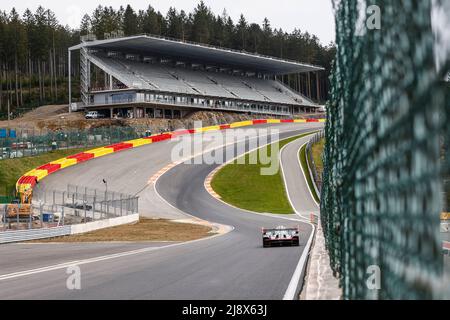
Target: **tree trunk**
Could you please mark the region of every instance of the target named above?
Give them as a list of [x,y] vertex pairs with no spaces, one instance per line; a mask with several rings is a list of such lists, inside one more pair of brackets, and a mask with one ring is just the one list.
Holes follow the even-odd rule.
[[55,101],[59,100],[58,99],[57,79],[57,75],[56,60],[55,39],[54,34],[53,32],[53,61],[54,79],[55,97]]
[[19,78],[20,95],[20,105],[23,106],[23,93],[22,74],[21,74]]
[[19,87],[18,80],[18,62],[17,51],[15,54],[15,74],[15,90],[16,106],[19,107],[20,105],[19,98],[18,85]]
[[42,91],[43,93],[42,86],[41,69],[41,64],[39,59],[38,62],[38,74],[39,90],[39,104],[41,104],[43,97]]
[[50,99],[54,98],[53,97],[54,90],[53,89],[53,72],[52,53],[50,48],[49,53],[49,63],[50,81]]
[[31,100],[32,90],[32,82],[31,84],[32,78],[32,63],[31,59],[30,52],[28,52],[28,63],[29,79],[28,77],[29,85],[29,96]]
[[0,111],[4,110],[2,108],[3,89],[3,64],[1,64],[0,67]]

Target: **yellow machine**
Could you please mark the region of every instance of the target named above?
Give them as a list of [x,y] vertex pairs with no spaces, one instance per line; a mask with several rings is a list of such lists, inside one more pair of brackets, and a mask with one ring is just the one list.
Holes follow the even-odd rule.
[[33,214],[32,213],[32,205],[31,207],[32,201],[33,191],[31,188],[21,193],[20,194],[20,203],[13,203],[8,205],[7,208],[7,218],[16,218],[17,216],[22,217],[28,217]]

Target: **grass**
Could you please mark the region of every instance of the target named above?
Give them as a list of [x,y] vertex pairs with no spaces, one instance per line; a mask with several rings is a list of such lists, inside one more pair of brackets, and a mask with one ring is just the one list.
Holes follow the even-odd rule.
[[306,156],[306,145],[300,149],[299,156],[301,165],[305,174],[309,189],[310,189],[313,196],[317,203],[320,203],[320,200],[315,190],[313,183],[312,178],[309,172]]
[[321,174],[323,173],[323,161],[322,157],[324,149],[325,139],[321,139],[320,141],[312,145],[312,154],[318,173]]
[[63,243],[86,242],[99,242],[122,241],[132,242],[143,241],[187,241],[199,239],[213,235],[210,227],[195,224],[181,223],[173,222],[169,220],[159,219],[149,219],[141,218],[138,223],[108,228],[78,235],[74,235],[34,241],[32,242],[59,242]]
[[82,148],[53,151],[36,156],[2,160],[0,160],[0,196],[3,192],[6,195],[14,188],[17,181],[23,174],[35,168],[55,160],[71,155],[91,149],[92,147],[88,148]]
[[[227,165],[218,172],[213,179],[211,185],[214,191],[221,196],[222,200],[236,207],[256,212],[282,214],[292,214],[293,210],[290,204],[286,193],[282,174],[280,169],[275,175],[261,175],[261,168],[269,166],[261,163],[258,155],[257,164],[249,164],[249,158],[251,154],[258,153],[258,150],[241,157],[241,161],[245,156],[245,164],[241,164],[235,163],[239,160]],[[279,149],[291,142],[309,134],[308,133],[283,140],[279,142]],[[272,152],[273,144],[266,148],[269,156]],[[277,162],[279,155],[276,156]]]

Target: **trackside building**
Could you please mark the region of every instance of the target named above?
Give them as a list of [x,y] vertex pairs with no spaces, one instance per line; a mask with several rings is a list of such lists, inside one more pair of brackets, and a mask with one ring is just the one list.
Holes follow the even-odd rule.
[[321,71],[323,68],[298,62],[210,46],[147,35],[98,40],[92,37],[85,37],[79,45],[69,48],[69,67],[73,51],[80,51],[80,79],[81,103],[72,103],[71,76],[69,76],[69,98],[71,111],[76,108],[91,111],[98,111],[110,117],[153,118],[180,118],[194,110],[212,110],[242,112],[280,116],[291,116],[295,114],[319,110],[319,106],[296,90],[284,84],[280,79],[284,75],[298,75],[304,73]]

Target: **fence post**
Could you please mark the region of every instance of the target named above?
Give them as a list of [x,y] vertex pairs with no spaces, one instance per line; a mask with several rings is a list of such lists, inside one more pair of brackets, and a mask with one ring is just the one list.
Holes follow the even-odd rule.
[[114,200],[115,202],[115,192],[113,192],[112,195],[112,202],[111,202],[113,206],[114,210],[114,216],[116,216],[116,206]]
[[3,211],[2,209],[3,213],[2,214],[3,218],[2,220],[3,224],[3,228],[6,229],[6,216],[7,206],[6,204]]
[[40,216],[41,228],[43,228],[43,205],[41,201],[40,206]]
[[122,201],[123,197],[121,193],[120,196],[120,215],[123,216],[123,199]]
[[95,221],[95,217],[96,201],[96,196],[94,196],[93,205],[92,212],[93,218],[92,216],[93,220],[94,221]]

